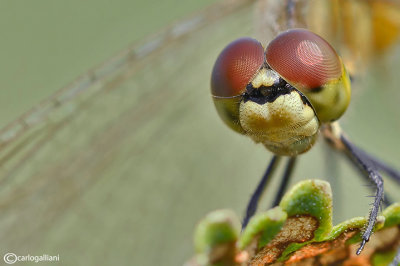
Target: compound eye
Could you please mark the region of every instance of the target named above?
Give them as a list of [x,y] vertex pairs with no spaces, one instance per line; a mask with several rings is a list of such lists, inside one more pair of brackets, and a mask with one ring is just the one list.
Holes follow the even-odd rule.
[[310,90],[317,89],[331,80],[339,79],[342,74],[342,64],[334,49],[324,39],[312,32],[304,29],[294,29],[282,33],[270,42],[266,50],[266,59],[271,68],[275,70],[280,75],[288,82],[299,89]]
[[261,67],[265,60],[263,47],[257,40],[249,38],[240,38],[229,44],[219,55],[213,69],[211,81],[211,91],[213,96],[228,97],[241,95],[245,90],[246,86]]

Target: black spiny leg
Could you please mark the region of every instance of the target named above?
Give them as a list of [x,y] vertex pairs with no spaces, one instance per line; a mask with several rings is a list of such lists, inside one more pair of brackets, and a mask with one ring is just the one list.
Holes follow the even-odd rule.
[[284,174],[280,184],[278,192],[272,205],[272,207],[273,207],[277,206],[280,202],[289,182],[292,175],[293,170],[296,162],[296,157],[290,157],[286,165]]
[[376,221],[376,220],[383,197],[384,190],[383,189],[383,180],[381,176],[378,172],[375,166],[371,161],[366,159],[357,147],[348,140],[345,136],[341,135],[340,139],[345,147],[347,154],[350,158],[369,178],[373,182],[376,187],[376,191],[373,204],[369,215],[367,227],[362,236],[362,241],[359,248],[355,254],[359,255],[368,241],[373,231]]
[[247,226],[249,219],[253,216],[257,209],[258,203],[264,191],[269,180],[277,166],[278,163],[281,157],[274,155],[269,164],[261,180],[257,186],[247,206],[246,213],[242,223],[242,230]]
[[400,184],[400,172],[399,172],[390,166],[378,159],[371,155],[360,149],[359,149],[361,153],[363,153],[365,157],[369,159],[375,166],[378,170],[380,170],[384,172],[395,181],[399,184]]
[[[363,150],[353,145],[353,149],[357,152],[360,157],[360,159],[368,165],[370,165],[375,171],[380,170],[385,171],[383,172],[389,173],[382,168],[384,168],[394,174],[398,174],[396,171],[380,161],[371,155],[368,154]],[[390,196],[386,192],[383,199],[384,206],[388,206],[390,205],[394,202],[393,201]],[[370,176],[365,175],[365,170],[364,168],[360,168],[358,164],[356,162],[356,166],[360,171],[361,169],[361,175],[366,181],[370,181],[372,180],[368,177]],[[354,161],[354,157],[350,157],[351,160]],[[395,176],[394,178],[396,182],[397,181]]]

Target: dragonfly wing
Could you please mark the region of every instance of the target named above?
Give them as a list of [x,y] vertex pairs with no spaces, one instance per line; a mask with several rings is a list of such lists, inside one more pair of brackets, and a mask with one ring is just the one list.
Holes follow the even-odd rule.
[[[228,181],[238,187],[246,186],[243,172],[227,181],[223,166],[216,177],[212,170],[230,150],[217,148],[214,144],[234,143],[225,131],[214,111],[209,91],[210,73],[216,56],[230,40],[244,35],[251,36],[253,7],[247,2],[226,1],[162,32],[142,45],[136,46],[97,69],[86,74],[74,84],[48,99],[2,131],[0,157],[0,221],[1,249],[18,255],[59,254],[62,263],[69,265],[161,265],[174,265],[185,260],[190,251],[192,225],[210,208],[216,208],[221,204],[241,204],[248,196],[237,197],[237,191],[225,185]],[[238,157],[229,163],[240,165],[242,158]]]

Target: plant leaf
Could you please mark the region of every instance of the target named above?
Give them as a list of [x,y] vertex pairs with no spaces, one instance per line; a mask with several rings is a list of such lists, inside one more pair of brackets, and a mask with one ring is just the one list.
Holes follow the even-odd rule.
[[186,265],[265,265],[289,263],[293,265],[314,265],[335,263],[353,265],[385,265],[393,259],[396,251],[400,245],[400,204],[396,203],[386,208],[378,218],[373,235],[360,256],[355,255],[361,235],[367,221],[365,217],[356,217],[332,227],[332,195],[329,183],[319,180],[305,180],[293,186],[291,190],[287,192],[278,206],[267,211],[258,213],[252,218],[244,231],[240,235],[239,220],[231,211],[221,210],[213,212],[200,222],[197,228],[195,236],[196,249],[197,255]]

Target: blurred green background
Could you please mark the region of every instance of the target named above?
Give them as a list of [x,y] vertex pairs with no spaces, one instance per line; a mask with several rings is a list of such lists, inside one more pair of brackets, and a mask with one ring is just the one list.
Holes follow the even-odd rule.
[[123,49],[146,36],[157,32],[170,23],[178,21],[190,13],[200,9],[217,0],[196,1],[192,0],[188,1],[173,0],[163,1],[132,1],[122,0],[110,2],[105,0],[73,1],[54,1],[48,0],[28,1],[19,0],[15,1],[0,1],[0,30],[1,34],[0,51],[0,103],[2,110],[0,117],[0,128],[57,90],[69,83],[81,74],[102,62]]
[[[192,235],[196,222],[208,212],[220,208],[231,208],[241,215],[251,193],[265,169],[271,155],[261,146],[225,127],[218,118],[209,94],[209,78],[215,59],[226,44],[237,37],[254,35],[254,5],[245,5],[229,15],[225,15],[182,37],[172,39],[150,54],[138,59],[126,68],[89,88],[69,102],[55,108],[47,119],[33,126],[11,142],[0,146],[0,253],[13,252],[20,255],[60,254],[61,265],[181,265],[193,255]],[[3,125],[102,61],[134,42],[154,32],[163,32],[165,25],[184,17],[208,3],[186,2],[166,3],[89,1],[83,2],[2,2],[1,31],[5,37],[1,49],[2,114],[1,119]],[[342,120],[343,128],[356,143],[393,165],[399,166],[400,122],[398,103],[400,98],[399,51],[393,50],[385,67],[379,65],[355,83],[351,107]],[[340,156],[329,151],[321,140],[311,151],[300,157],[292,184],[301,179],[316,178],[330,180],[334,191],[334,215],[335,223],[347,218],[367,215],[370,201],[368,188],[351,166]],[[266,194],[261,208],[268,207],[279,179],[275,177]],[[398,186],[388,180],[385,187],[399,200]]]

